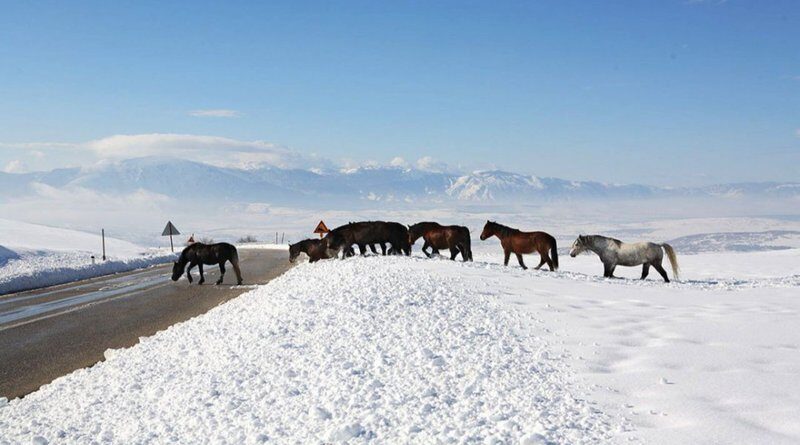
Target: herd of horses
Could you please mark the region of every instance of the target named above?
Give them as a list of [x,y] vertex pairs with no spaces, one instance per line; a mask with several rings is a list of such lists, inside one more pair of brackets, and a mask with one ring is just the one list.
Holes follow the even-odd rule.
[[[460,255],[463,261],[472,261],[471,239],[468,227],[453,225],[446,226],[433,222],[422,222],[408,226],[395,222],[375,221],[349,222],[334,229],[320,239],[308,239],[289,245],[289,260],[294,263],[301,253],[305,253],[311,263],[324,259],[352,257],[356,254],[353,246],[357,246],[361,255],[365,255],[368,249],[375,254],[379,245],[382,255],[411,255],[411,246],[423,238],[422,252],[429,258],[449,249],[451,261]],[[665,253],[671,266],[674,278],[678,278],[679,270],[675,251],[669,244],[648,242],[626,243],[613,238],[596,235],[579,235],[571,247],[570,256],[574,257],[587,250],[597,254],[604,266],[604,277],[613,278],[616,266],[642,266],[641,279],[646,279],[651,266],[661,275],[665,282],[670,282],[669,277],[662,264]],[[541,259],[535,270],[547,265],[551,271],[558,270],[559,264],[556,239],[548,233],[539,231],[526,232],[491,221],[487,221],[480,236],[481,240],[497,237],[504,252],[504,264],[508,266],[511,254],[515,255],[520,266],[527,269],[523,259],[524,254],[538,253]],[[200,275],[199,285],[204,282],[203,265],[219,265],[221,274],[216,284],[221,284],[224,278],[226,262],[231,262],[239,285],[242,281],[236,248],[229,243],[206,244],[194,243],[183,250],[178,260],[174,263],[172,278],[176,282],[185,271],[188,281],[192,282],[191,270],[197,265]]]

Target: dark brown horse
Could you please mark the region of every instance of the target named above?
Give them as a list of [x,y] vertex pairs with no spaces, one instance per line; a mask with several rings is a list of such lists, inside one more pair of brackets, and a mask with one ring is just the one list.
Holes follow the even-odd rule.
[[219,264],[220,272],[220,276],[216,283],[218,285],[223,282],[225,271],[225,262],[230,261],[237,277],[237,282],[240,286],[243,281],[241,275],[238,258],[238,253],[235,247],[228,243],[219,243],[207,245],[202,243],[197,242],[185,248],[182,252],[178,260],[174,264],[172,274],[172,280],[177,281],[183,273],[188,263],[189,267],[186,270],[187,279],[191,284],[193,279],[190,273],[191,269],[197,266],[199,267],[200,279],[198,284],[202,285],[205,281],[203,271],[203,265],[212,265]]
[[410,256],[411,247],[408,241],[408,229],[403,225],[395,222],[373,221],[365,222],[352,222],[334,229],[326,235],[330,248],[336,250],[343,250],[343,257],[352,255],[352,245],[358,245],[361,255],[366,254],[366,249],[374,244],[379,244],[383,250],[386,243],[391,244],[390,253],[402,253]]
[[[420,222],[409,227],[409,243],[414,244],[421,236],[424,241],[422,252],[430,258],[434,254],[438,254],[440,250],[449,249],[451,254],[451,260],[454,260],[460,251],[463,261],[472,261],[471,242],[470,233],[467,227],[454,225],[448,226],[443,226],[435,222]],[[430,253],[426,250],[430,248],[433,251]]]
[[328,247],[328,239],[307,239],[297,243],[289,245],[290,262],[294,263],[300,253],[305,253],[309,258],[309,263],[313,263],[322,259],[334,258],[338,255],[338,251]]
[[[539,264],[535,269],[540,269],[546,262],[551,271],[557,270],[559,266],[556,241],[554,237],[547,233],[543,232],[524,232],[488,220],[480,236],[480,240],[486,240],[492,236],[496,236],[500,239],[505,255],[505,259],[504,263],[507,267],[511,253],[515,253],[520,265],[523,269],[527,269],[523,261],[522,254],[528,254],[536,252],[540,254],[541,260]],[[548,255],[548,249],[552,257]]]

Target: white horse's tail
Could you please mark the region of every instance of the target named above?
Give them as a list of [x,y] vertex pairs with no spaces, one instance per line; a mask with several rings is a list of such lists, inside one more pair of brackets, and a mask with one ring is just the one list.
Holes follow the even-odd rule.
[[673,272],[673,276],[676,281],[679,277],[680,269],[678,263],[676,254],[673,247],[666,243],[661,244],[661,245],[666,253],[670,263]]

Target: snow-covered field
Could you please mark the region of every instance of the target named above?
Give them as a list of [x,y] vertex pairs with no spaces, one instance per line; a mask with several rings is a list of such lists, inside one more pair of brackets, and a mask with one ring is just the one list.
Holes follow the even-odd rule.
[[[796,329],[800,307],[800,250],[679,256],[686,280],[665,285],[658,280],[599,279],[600,264],[594,257],[561,258],[562,271],[556,273],[527,271],[499,265],[501,255],[495,242],[476,243],[476,262],[464,264],[441,259],[373,257],[299,265],[281,277],[207,313],[150,337],[131,349],[107,352],[107,361],[56,380],[35,393],[0,408],[0,441],[17,442],[212,443],[607,443],[797,443],[800,439],[796,413],[800,408],[800,332]],[[617,270],[624,276],[636,277],[639,269]]]
[[[102,244],[100,235],[72,230],[56,228],[10,220],[0,219],[0,295],[12,292],[52,285],[145,267],[171,260],[175,256],[166,249],[147,249],[132,243],[106,236],[107,261],[102,261]],[[96,256],[93,263],[92,256]]]

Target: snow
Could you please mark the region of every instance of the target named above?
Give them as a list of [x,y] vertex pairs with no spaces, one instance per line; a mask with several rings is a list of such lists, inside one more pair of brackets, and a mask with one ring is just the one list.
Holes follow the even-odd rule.
[[601,264],[595,255],[560,256],[561,270],[555,273],[520,269],[513,258],[509,267],[501,266],[502,252],[496,239],[474,243],[475,263],[461,263],[439,258],[371,257],[300,264],[275,280],[202,315],[149,337],[130,349],[107,351],[105,362],[60,378],[31,395],[0,406],[0,442],[100,443],[448,443],[799,443],[800,427],[795,418],[800,408],[800,330],[796,329],[800,312],[800,249],[733,253],[678,254],[683,277],[666,285],[653,273],[647,281],[638,280],[641,268],[616,268],[621,279],[603,279]]
[[[4,219],[0,219],[0,295],[30,289],[131,270],[169,261],[174,258],[174,254],[162,249],[147,249],[132,243],[106,236],[107,261],[102,261],[102,247],[100,235],[72,230],[51,227]],[[90,258],[95,255],[95,262]]]
[[512,306],[525,308],[548,329],[543,338],[558,349],[579,379],[595,388],[591,396],[610,415],[629,419],[633,430],[615,438],[620,442],[629,437],[645,443],[799,443],[800,431],[796,413],[800,410],[800,384],[796,381],[800,368],[800,332],[796,329],[800,307],[800,249],[752,253],[717,253],[679,256],[685,280],[666,284],[652,276],[645,282],[638,280],[641,268],[618,268],[616,273],[628,279],[603,280],[601,262],[593,254],[561,259],[562,271],[556,274],[521,270],[516,264],[508,268],[485,263],[500,263],[499,246],[481,243],[475,265],[460,265],[457,274],[495,285],[501,300]]
[[[543,330],[528,313],[500,303],[491,287],[454,274],[434,273],[443,262],[420,259],[371,257],[300,265],[277,279],[211,311],[146,339],[133,348],[107,354],[107,361],[61,378],[22,399],[14,400],[0,410],[0,427],[8,441],[29,442],[36,436],[61,443],[112,442],[125,443],[332,443],[429,443],[433,442],[528,443],[595,443],[609,439],[614,432],[625,428],[624,422],[610,418],[587,399],[581,386],[573,384],[561,358],[540,336]],[[459,268],[447,262],[446,267],[455,272]]]

